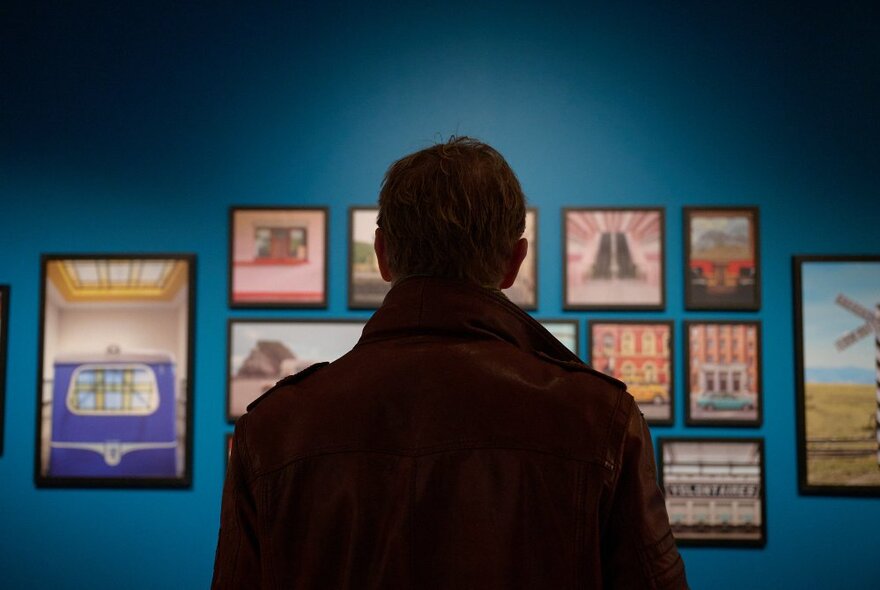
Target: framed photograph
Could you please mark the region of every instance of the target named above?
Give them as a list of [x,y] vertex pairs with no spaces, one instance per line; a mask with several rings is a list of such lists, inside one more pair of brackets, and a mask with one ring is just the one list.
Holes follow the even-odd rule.
[[10,289],[8,285],[0,285],[0,456],[2,456],[4,447],[3,443],[4,439],[5,407],[5,389],[6,379],[8,324],[9,307]]
[[660,486],[663,491],[672,530],[678,545],[761,547],[766,544],[766,511],[763,438],[668,438],[660,437],[658,441]]
[[349,212],[349,262],[348,307],[354,309],[377,309],[392,286],[382,278],[379,270],[378,259],[374,250],[374,239],[377,223],[378,207],[350,207]]
[[229,301],[231,307],[263,307],[304,308],[327,307],[327,238],[328,212],[326,208],[268,207],[231,207],[230,212],[230,244]]
[[192,377],[195,256],[183,254],[114,254],[110,255],[43,255],[41,261],[40,341],[35,480],[37,486],[76,487],[187,487],[192,481]]
[[[373,246],[378,208],[374,207],[352,207],[349,211],[350,238],[349,243],[349,290],[348,307],[354,309],[377,309],[392,285],[383,280],[379,271],[377,258]],[[526,213],[526,223],[524,235],[529,241],[529,249],[516,280],[511,287],[503,291],[514,303],[527,310],[537,309],[537,210],[529,208]]]
[[755,321],[687,321],[684,325],[685,342],[686,406],[686,424],[693,426],[760,426],[762,417],[761,342],[760,322]]
[[673,370],[673,321],[649,321],[626,320],[608,321],[590,320],[588,324],[590,337],[591,367],[626,383],[629,392],[635,399],[649,424],[671,425],[674,419]]
[[502,291],[511,301],[526,310],[537,310],[537,221],[537,210],[529,207],[526,212],[525,230],[523,235],[528,241],[528,250],[514,284],[510,287]]
[[365,322],[334,320],[230,319],[228,323],[228,343],[227,420],[232,422],[245,413],[248,405],[286,376],[296,373],[318,362],[333,361],[350,351],[360,339]]
[[580,349],[579,325],[577,320],[550,320],[541,319],[536,320],[543,325],[551,334],[577,356],[581,358]]
[[760,310],[760,269],[758,211],[757,207],[684,207],[684,244],[686,277],[685,282],[685,307],[689,310]]
[[664,228],[664,210],[660,208],[571,208],[563,210],[563,241],[565,265],[564,280],[564,309],[643,310],[663,310],[665,305]]
[[880,496],[880,255],[867,256],[797,256],[793,258],[795,314],[797,420],[799,488],[802,494]]

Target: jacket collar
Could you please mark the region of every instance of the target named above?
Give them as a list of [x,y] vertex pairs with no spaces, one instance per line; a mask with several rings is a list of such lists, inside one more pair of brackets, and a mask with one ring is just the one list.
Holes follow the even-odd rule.
[[492,338],[508,342],[523,350],[545,356],[554,362],[583,364],[581,360],[554,337],[539,323],[513,303],[501,291],[480,287],[463,281],[431,277],[415,276],[399,280],[387,294],[383,303],[367,323],[359,344],[405,336],[436,334],[484,339]]

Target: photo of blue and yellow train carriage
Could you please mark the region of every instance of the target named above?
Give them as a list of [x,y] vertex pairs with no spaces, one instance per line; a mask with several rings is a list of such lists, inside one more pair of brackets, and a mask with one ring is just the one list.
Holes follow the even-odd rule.
[[176,436],[175,369],[172,355],[165,353],[122,354],[111,349],[108,353],[97,355],[66,355],[55,359],[49,469],[49,476],[70,477],[175,477],[177,473],[178,442]]
[[186,254],[148,255],[43,255],[42,260],[41,344],[38,419],[38,440],[35,481],[38,486],[71,487],[185,487],[190,485],[192,404],[191,379],[194,257]]

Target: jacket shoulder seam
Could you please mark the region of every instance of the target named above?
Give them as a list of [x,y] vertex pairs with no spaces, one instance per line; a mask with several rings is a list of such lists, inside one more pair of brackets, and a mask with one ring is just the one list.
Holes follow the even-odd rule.
[[248,405],[246,409],[249,412],[268,397],[280,389],[285,386],[296,384],[304,380],[329,364],[327,361],[313,364],[301,371],[292,375],[289,375],[280,380],[273,386]]
[[581,361],[566,360],[555,358],[541,351],[536,351],[532,354],[543,360],[571,371],[587,373],[597,377],[619,389],[626,389],[625,383],[594,368]]

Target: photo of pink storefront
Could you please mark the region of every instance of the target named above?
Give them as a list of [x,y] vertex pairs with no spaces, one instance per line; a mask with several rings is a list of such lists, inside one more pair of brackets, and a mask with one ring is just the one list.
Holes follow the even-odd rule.
[[231,307],[326,307],[326,260],[327,208],[292,208],[270,207],[238,208],[232,207],[230,217],[230,280],[229,299]]

